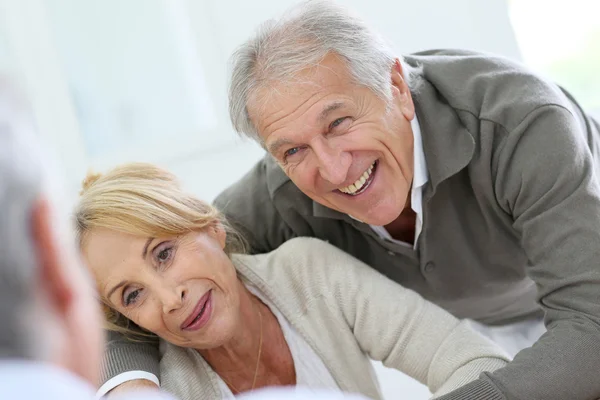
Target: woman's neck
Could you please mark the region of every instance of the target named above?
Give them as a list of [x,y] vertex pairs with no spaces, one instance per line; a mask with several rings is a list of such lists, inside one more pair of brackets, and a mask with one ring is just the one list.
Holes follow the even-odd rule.
[[292,356],[277,319],[266,305],[248,290],[240,280],[240,322],[234,336],[225,344],[216,348],[198,351],[213,369],[226,382],[233,392],[241,392],[252,389],[255,375],[258,377],[255,388],[277,385],[295,385],[295,372]]
[[[261,327],[261,319],[265,319],[259,316],[259,311],[263,314],[265,313],[259,307],[264,306],[261,301],[248,290],[242,282],[238,280],[240,295],[240,319],[238,326],[232,338],[224,344],[215,348],[198,350],[203,357],[212,365],[211,361],[220,362],[228,360],[231,362],[235,361],[239,361],[241,365],[248,365],[252,364],[252,360],[256,361],[258,349],[260,343]],[[264,329],[263,331],[263,340],[264,338]]]

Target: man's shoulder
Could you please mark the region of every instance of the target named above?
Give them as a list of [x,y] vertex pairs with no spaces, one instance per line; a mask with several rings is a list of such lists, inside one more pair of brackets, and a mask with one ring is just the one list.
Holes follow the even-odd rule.
[[160,390],[140,390],[138,391],[134,391],[124,394],[112,396],[109,398],[112,400],[175,400],[177,399],[164,391]]
[[312,214],[313,204],[312,200],[299,190],[295,185],[284,173],[279,166],[270,156],[267,155],[239,180],[222,192],[215,200],[214,204],[227,218],[232,225],[246,238],[254,252],[263,252],[275,248],[289,238],[308,233],[307,220]]
[[21,398],[28,399],[68,400],[73,399],[94,399],[94,387],[70,371],[44,362],[19,359],[13,360],[0,360],[0,394],[0,398],[13,399]]
[[291,181],[285,174],[271,156],[267,154],[256,163],[244,176],[224,190],[215,200],[215,205],[222,210],[230,208],[233,205],[244,205],[246,206],[267,201],[272,203],[282,187],[291,185],[295,187]]
[[542,76],[521,63],[499,55],[462,50],[441,49],[421,52],[407,56],[407,61],[411,64],[420,66],[422,79],[435,87],[436,91],[444,97],[450,106],[460,112],[466,112],[481,120],[485,120],[499,124],[511,131],[531,113],[544,106],[560,106],[566,108],[571,108],[569,99],[558,85]]

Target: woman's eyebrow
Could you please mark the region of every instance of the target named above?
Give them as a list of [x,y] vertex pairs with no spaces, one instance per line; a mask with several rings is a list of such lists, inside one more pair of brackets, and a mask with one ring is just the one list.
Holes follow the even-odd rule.
[[146,242],[144,247],[143,250],[142,255],[142,259],[145,259],[146,257],[147,251],[150,244],[154,239],[155,238],[150,237]]
[[107,299],[110,299],[114,292],[118,289],[123,286],[128,282],[124,280],[123,280],[115,286],[108,292]]

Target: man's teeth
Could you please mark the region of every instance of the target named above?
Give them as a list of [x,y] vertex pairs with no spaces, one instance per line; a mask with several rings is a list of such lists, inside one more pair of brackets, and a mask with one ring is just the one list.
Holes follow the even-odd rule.
[[342,192],[348,194],[354,194],[362,189],[368,179],[372,173],[374,167],[374,163],[368,168],[370,169],[366,170],[358,180],[352,184],[346,187],[338,189]]

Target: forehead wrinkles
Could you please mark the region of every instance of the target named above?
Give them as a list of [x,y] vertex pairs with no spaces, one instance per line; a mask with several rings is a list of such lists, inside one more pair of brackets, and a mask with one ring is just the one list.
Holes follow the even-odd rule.
[[265,133],[270,134],[274,133],[281,129],[284,129],[288,123],[292,123],[301,124],[293,130],[301,131],[303,127],[307,126],[311,127],[314,125],[313,120],[310,116],[311,113],[316,104],[321,102],[331,94],[327,93],[317,92],[299,104],[295,105],[293,109],[284,109],[269,116],[264,127]]
[[307,109],[325,95],[322,92],[325,87],[315,82],[291,82],[284,84],[271,84],[258,89],[252,99],[250,109],[252,119],[254,120],[259,132],[264,132],[279,121],[288,117],[295,118],[298,114],[302,115]]
[[[349,78],[345,67],[338,65],[337,60],[327,56],[322,63],[305,68],[293,76],[284,80],[280,79],[264,80],[250,95],[247,102],[249,115],[258,131],[263,133],[274,124],[287,117],[295,118],[300,111],[301,115],[314,104],[327,95],[337,93],[342,94],[353,81]],[[294,106],[291,111],[279,106],[287,101],[293,101],[297,98],[306,98],[307,99]],[[278,110],[274,112],[268,113],[269,108]],[[319,98],[313,99],[320,94]],[[324,93],[329,89],[329,93]]]

